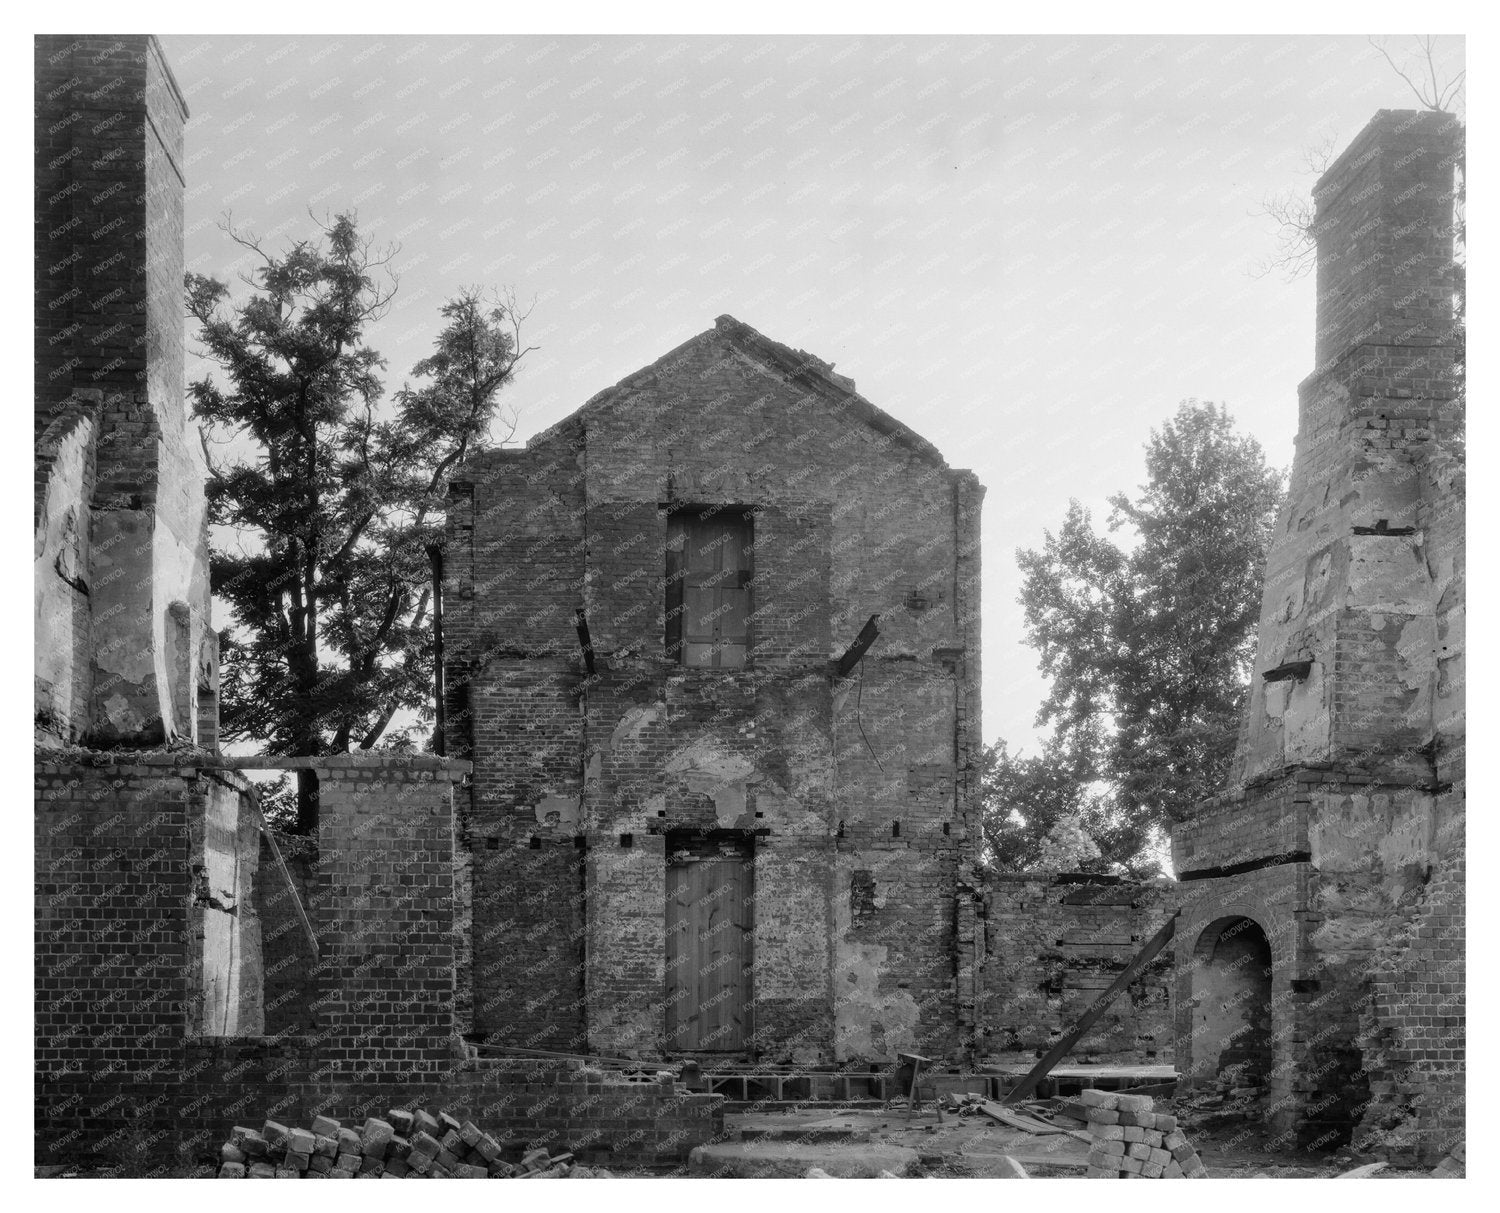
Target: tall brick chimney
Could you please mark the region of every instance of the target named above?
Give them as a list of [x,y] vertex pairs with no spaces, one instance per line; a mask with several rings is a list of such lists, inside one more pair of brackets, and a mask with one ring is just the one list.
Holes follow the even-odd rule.
[[[1191,1086],[1222,1085],[1236,1067],[1255,1076],[1266,1120],[1307,1147],[1355,1140],[1393,1159],[1435,1163],[1463,1132],[1464,508],[1463,420],[1454,317],[1454,180],[1463,131],[1452,115],[1381,110],[1321,178],[1314,190],[1318,255],[1317,366],[1300,387],[1299,427],[1288,495],[1269,551],[1252,687],[1227,790],[1173,828],[1173,853],[1185,903],[1177,935],[1177,1064]],[[1229,995],[1244,1001],[1244,1013],[1223,1017]]]
[[1440,605],[1461,555],[1431,513],[1448,499],[1431,476],[1448,463],[1463,421],[1455,402],[1453,180],[1461,128],[1449,114],[1381,110],[1321,178],[1314,190],[1318,252],[1317,369],[1300,387],[1300,424],[1287,501],[1269,555],[1251,704],[1233,774],[1237,783],[1294,763],[1350,758],[1413,775],[1426,769],[1422,748],[1433,742],[1439,717]]
[[36,579],[38,740],[112,747],[157,745],[173,740],[211,740],[216,726],[216,653],[209,612],[203,453],[184,399],[183,216],[183,140],[187,109],[157,41],[149,35],[45,35],[35,41]]

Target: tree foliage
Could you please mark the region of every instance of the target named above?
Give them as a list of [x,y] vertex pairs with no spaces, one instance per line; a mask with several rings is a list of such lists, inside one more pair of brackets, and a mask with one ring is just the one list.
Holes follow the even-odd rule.
[[[1147,851],[1171,819],[1224,785],[1255,645],[1264,561],[1282,488],[1282,475],[1266,467],[1259,443],[1235,432],[1230,416],[1217,405],[1187,401],[1146,443],[1147,481],[1134,496],[1112,495],[1108,534],[1095,531],[1089,512],[1074,500],[1058,533],[1047,532],[1040,550],[1018,550],[1027,636],[1051,685],[1036,722],[1053,728],[1049,747],[1039,758],[1012,757],[1002,742],[991,751],[985,784],[993,844],[1000,861],[1026,863],[1061,818],[1076,814],[1100,846],[1102,860],[1137,873],[1150,866]],[[1110,537],[1126,531],[1129,544]]]
[[[446,473],[488,436],[497,411],[497,397],[522,356],[519,316],[512,302],[467,290],[441,308],[444,326],[432,354],[412,368],[418,386],[405,386],[382,407],[384,361],[367,343],[367,330],[386,313],[397,284],[388,267],[395,250],[375,250],[349,215],[340,215],[318,235],[276,255],[248,236],[229,233],[257,258],[248,298],[234,304],[224,283],[192,273],[186,275],[187,307],[205,352],[218,371],[189,385],[193,409],[220,453],[211,457],[207,492],[211,521],[234,538],[212,550],[212,590],[229,608],[231,623],[222,634],[221,730],[226,740],[251,739],[276,755],[314,755],[374,748],[409,749],[416,729],[433,718],[430,546],[439,539]],[[299,779],[298,828],[315,826],[315,789],[306,775]]]

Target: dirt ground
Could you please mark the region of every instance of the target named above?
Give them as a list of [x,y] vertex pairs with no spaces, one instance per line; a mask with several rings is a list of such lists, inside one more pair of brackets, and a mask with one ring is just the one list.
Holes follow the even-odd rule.
[[[726,1116],[726,1130],[752,1136],[763,1134],[784,1140],[804,1134],[824,1140],[843,1126],[860,1141],[867,1132],[872,1139],[917,1150],[921,1172],[933,1177],[982,1178],[1005,1176],[1004,1157],[1015,1158],[1033,1178],[1084,1177],[1088,1144],[1064,1133],[1038,1137],[978,1115],[961,1117],[945,1112],[940,1124],[935,1113],[923,1109],[907,1120],[903,1108],[888,1110],[852,1109],[819,1109],[734,1113]],[[1252,1124],[1236,1124],[1189,1135],[1213,1178],[1331,1178],[1374,1160],[1344,1153],[1310,1154],[1268,1149],[1265,1130]],[[1428,1172],[1387,1168],[1377,1173],[1376,1178],[1424,1177]],[[1164,1101],[1159,1110],[1170,1110]]]
[[[917,1152],[915,1175],[942,1178],[1007,1178],[1007,1157],[1016,1161],[1034,1178],[1078,1178],[1086,1175],[1087,1142],[1068,1134],[1033,1135],[980,1115],[936,1114],[929,1106],[907,1117],[904,1108],[807,1106],[726,1114],[726,1138],[775,1143],[813,1142],[822,1156],[867,1149],[870,1144],[905,1147]],[[1336,1176],[1375,1160],[1343,1150],[1328,1154],[1310,1154],[1271,1148],[1264,1128],[1251,1122],[1221,1123],[1209,1130],[1183,1126],[1213,1178],[1323,1178]],[[211,1167],[87,1166],[35,1168],[36,1177],[91,1178],[142,1176],[183,1177],[212,1175]],[[686,1168],[639,1170],[614,1168],[616,1178],[640,1178],[684,1173]],[[1428,1176],[1428,1172],[1386,1167],[1373,1178],[1411,1178]],[[1163,1100],[1158,1110],[1169,1111],[1172,1105]]]

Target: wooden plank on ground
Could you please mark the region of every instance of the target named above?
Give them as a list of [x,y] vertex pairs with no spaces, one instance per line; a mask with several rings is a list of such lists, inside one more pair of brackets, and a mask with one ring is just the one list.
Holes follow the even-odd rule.
[[992,1101],[986,1101],[979,1105],[979,1111],[993,1119],[1012,1127],[1034,1135],[1058,1135],[1065,1134],[1086,1141],[1092,1140],[1086,1132],[1069,1129],[1056,1125],[1047,1123],[1012,1110]]

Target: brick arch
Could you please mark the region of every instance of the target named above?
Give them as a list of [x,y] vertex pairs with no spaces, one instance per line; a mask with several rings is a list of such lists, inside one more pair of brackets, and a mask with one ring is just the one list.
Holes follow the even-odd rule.
[[1214,918],[1201,929],[1191,951],[1189,1012],[1193,1045],[1191,1073],[1195,1083],[1227,1082],[1231,1087],[1260,1086],[1269,1081],[1273,1068],[1273,1016],[1272,979],[1275,963],[1271,942],[1260,922],[1250,915],[1227,913]]

